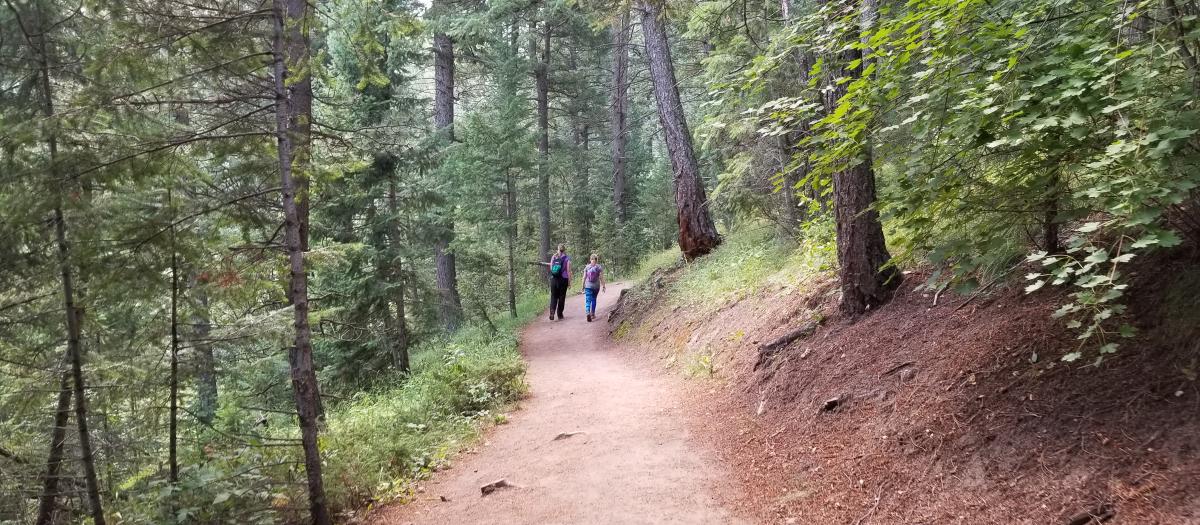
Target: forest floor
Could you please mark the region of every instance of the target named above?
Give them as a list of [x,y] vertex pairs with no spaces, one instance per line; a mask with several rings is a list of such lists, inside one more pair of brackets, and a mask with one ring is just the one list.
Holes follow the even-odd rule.
[[[480,446],[458,457],[451,469],[439,472],[418,488],[415,501],[383,508],[374,513],[370,522],[378,525],[455,524],[608,524],[631,523],[730,524],[747,522],[721,504],[737,496],[735,478],[723,468],[703,427],[698,427],[697,403],[689,402],[696,393],[677,376],[634,356],[646,353],[623,347],[608,337],[607,313],[624,287],[613,285],[600,297],[597,320],[589,324],[583,315],[583,296],[569,297],[565,321],[536,320],[523,334],[521,349],[528,363],[529,395],[504,423],[489,430]],[[508,484],[484,496],[482,487],[500,480]]]
[[663,364],[700,379],[690,383],[709,385],[708,420],[725,431],[702,432],[741,485],[730,505],[764,523],[827,525],[993,523],[1041,525],[1200,524],[1200,295],[1200,272],[1190,259],[1167,254],[1144,262],[1135,269],[1128,318],[1139,334],[1097,367],[1090,357],[1068,364],[1058,358],[1079,343],[1051,314],[1063,300],[1059,290],[1025,295],[1022,281],[963,297],[946,291],[939,297],[918,287],[928,276],[912,271],[891,303],[857,320],[837,314],[838,290],[831,274],[815,274],[805,282],[761,283],[748,291],[696,300],[699,288],[713,289],[725,279],[719,254],[711,261],[659,270],[627,293],[611,319],[612,330],[622,344],[649,350]]

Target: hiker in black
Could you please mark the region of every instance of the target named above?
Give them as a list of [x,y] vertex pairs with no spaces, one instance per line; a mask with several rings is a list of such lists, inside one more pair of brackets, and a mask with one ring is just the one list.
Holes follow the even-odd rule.
[[552,257],[548,264],[550,277],[550,320],[555,320],[555,315],[560,320],[564,318],[563,314],[565,306],[566,294],[570,280],[570,258],[565,252],[565,245],[560,244],[557,251]]

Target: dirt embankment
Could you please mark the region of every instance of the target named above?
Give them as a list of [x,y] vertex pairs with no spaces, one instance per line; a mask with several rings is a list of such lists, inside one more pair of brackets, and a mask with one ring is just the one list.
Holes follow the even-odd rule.
[[[801,295],[770,290],[705,311],[671,306],[666,292],[680,270],[656,273],[639,289],[632,290],[609,321],[616,336],[654,343],[662,358],[688,372],[714,373],[719,385],[700,394],[716,418],[707,434],[734,463],[747,496],[733,503],[769,522],[827,524],[864,523],[1200,524],[1200,293],[1200,272],[1194,262],[1165,258],[1142,265],[1129,312],[1141,335],[1098,367],[1058,360],[1076,341],[1050,314],[1061,299],[1050,293],[1027,296],[1016,286],[976,296],[931,295],[915,290],[923,276],[910,275],[894,302],[852,323],[836,314],[837,289],[829,282],[817,282]],[[801,336],[764,354],[759,349],[790,333]]]

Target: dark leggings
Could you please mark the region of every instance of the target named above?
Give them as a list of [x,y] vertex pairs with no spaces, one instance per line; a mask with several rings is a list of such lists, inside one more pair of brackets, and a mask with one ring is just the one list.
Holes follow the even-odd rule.
[[551,277],[550,290],[550,309],[551,315],[557,314],[558,318],[563,318],[567,290],[569,286],[569,280],[563,278]]

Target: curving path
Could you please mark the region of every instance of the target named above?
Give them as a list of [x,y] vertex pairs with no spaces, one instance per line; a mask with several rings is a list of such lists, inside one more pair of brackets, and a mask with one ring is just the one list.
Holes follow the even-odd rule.
[[[369,521],[378,525],[559,524],[729,524],[746,522],[718,504],[717,494],[727,501],[734,486],[705,444],[691,434],[684,405],[689,401],[676,389],[678,379],[638,364],[624,355],[609,338],[605,321],[585,322],[582,297],[577,295],[568,298],[567,320],[550,322],[544,316],[525,330],[521,346],[529,366],[530,396],[510,416],[509,423],[490,430],[482,446],[457,458],[452,469],[437,473],[414,503],[383,508]],[[603,320],[621,292],[616,284],[600,297],[599,315]],[[516,487],[499,489],[483,497],[479,487],[502,478]]]

